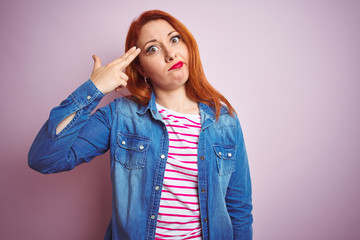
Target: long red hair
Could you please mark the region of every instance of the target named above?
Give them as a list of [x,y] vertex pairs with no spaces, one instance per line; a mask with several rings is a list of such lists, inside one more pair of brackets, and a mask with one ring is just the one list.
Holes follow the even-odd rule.
[[[234,116],[234,109],[224,96],[211,86],[204,73],[199,53],[198,46],[195,39],[188,29],[178,20],[169,14],[159,10],[152,10],[144,12],[136,19],[131,23],[126,40],[125,47],[125,52],[129,50],[131,47],[135,46],[139,37],[141,28],[149,21],[162,19],[167,21],[179,34],[189,50],[189,78],[186,83],[186,92],[188,97],[194,101],[206,104],[215,108],[216,121],[219,118],[221,109],[221,102],[227,105],[230,115]],[[147,105],[151,97],[152,88],[144,80],[143,76],[137,71],[139,62],[137,58],[126,68],[125,72],[129,77],[127,88],[131,94],[129,97],[141,105]]]

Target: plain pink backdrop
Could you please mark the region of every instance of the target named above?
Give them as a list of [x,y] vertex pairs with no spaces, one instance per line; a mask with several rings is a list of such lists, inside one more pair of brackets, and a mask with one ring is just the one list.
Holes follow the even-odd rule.
[[[111,190],[108,153],[69,172],[50,175],[43,175],[30,169],[27,164],[27,153],[36,134],[47,118],[51,108],[57,105],[90,76],[93,65],[92,54],[97,54],[105,64],[123,54],[125,36],[132,20],[145,10],[160,9],[171,13],[185,24],[197,39],[206,74],[211,83],[228,98],[237,110],[243,129],[249,158],[253,187],[254,221],[254,239],[287,240],[319,239],[334,240],[360,239],[360,192],[358,188],[360,164],[359,126],[360,120],[360,43],[360,3],[356,1],[277,1],[186,1],[87,1],[83,0],[61,1],[36,1],[17,0],[0,2],[1,141],[0,182],[1,186],[0,223],[0,239],[103,239],[111,212]],[[117,95],[111,94],[102,101],[102,106]]]

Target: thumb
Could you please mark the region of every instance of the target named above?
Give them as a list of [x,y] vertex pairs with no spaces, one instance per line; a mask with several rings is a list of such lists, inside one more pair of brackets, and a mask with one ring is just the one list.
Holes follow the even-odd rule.
[[92,55],[93,61],[94,59],[94,64],[93,71],[101,67],[101,61],[96,55]]

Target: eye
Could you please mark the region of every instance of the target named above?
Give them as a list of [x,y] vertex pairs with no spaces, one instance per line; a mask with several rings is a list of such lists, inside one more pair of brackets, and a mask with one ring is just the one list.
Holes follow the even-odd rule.
[[159,49],[155,46],[151,46],[145,51],[148,53],[154,53]]
[[180,35],[177,35],[173,37],[172,36],[171,41],[172,43],[176,43],[180,41],[181,38]]

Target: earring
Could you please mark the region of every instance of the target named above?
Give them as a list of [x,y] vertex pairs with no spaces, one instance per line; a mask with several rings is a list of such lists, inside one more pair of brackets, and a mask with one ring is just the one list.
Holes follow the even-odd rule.
[[150,87],[151,87],[149,83],[149,78],[148,80],[145,76],[144,79],[144,80],[147,86],[148,85]]

